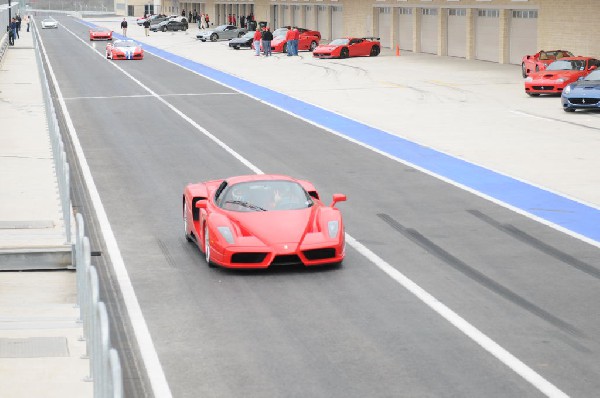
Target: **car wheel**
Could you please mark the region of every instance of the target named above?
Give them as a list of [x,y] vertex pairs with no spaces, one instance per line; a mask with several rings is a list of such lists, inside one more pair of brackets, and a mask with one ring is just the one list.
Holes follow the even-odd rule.
[[312,41],[309,48],[309,51],[312,52],[317,46],[318,45],[316,41]]
[[183,214],[184,234],[185,237],[188,242],[191,242],[192,240],[188,233],[188,220],[187,216],[188,212],[188,207],[187,202],[184,203]]
[[526,63],[522,63],[522,77],[525,78],[527,77],[527,70],[525,64]]
[[205,227],[204,240],[205,258],[208,266],[212,268],[212,267],[216,267],[215,266],[211,261],[210,252],[210,243],[209,230],[207,224]]
[[284,43],[282,48],[282,52],[285,53],[287,53],[287,43]]
[[239,32],[237,37],[239,38],[243,37],[245,33],[243,32]]
[[380,51],[380,50],[379,46],[374,46],[371,48],[370,55],[370,56],[374,56],[372,57],[379,55]]
[[218,39],[218,35],[215,33],[213,33],[212,35],[211,33],[210,40],[214,42],[215,41]]
[[109,53],[107,51],[106,55],[106,59],[110,59]]
[[163,26],[162,29],[163,32],[166,32],[167,30],[166,26]]
[[234,46],[232,47],[236,50],[239,50],[241,48],[238,46]]
[[566,112],[572,113],[570,112],[575,112],[575,109],[565,107],[565,108],[562,109]]
[[340,58],[348,58],[349,56],[349,52],[348,48],[342,48],[340,52]]

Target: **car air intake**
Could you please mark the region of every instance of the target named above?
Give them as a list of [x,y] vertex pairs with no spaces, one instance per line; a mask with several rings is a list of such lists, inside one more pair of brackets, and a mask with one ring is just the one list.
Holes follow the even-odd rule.
[[298,256],[294,254],[292,255],[281,255],[275,256],[275,257],[272,262],[271,265],[285,265],[302,264],[302,262]]
[[303,253],[306,258],[310,260],[319,260],[323,259],[334,258],[335,256],[335,248],[323,248],[321,249],[316,249],[304,251]]
[[260,253],[250,252],[246,253],[242,252],[240,253],[235,253],[232,255],[231,262],[234,263],[261,263],[266,257],[267,253]]

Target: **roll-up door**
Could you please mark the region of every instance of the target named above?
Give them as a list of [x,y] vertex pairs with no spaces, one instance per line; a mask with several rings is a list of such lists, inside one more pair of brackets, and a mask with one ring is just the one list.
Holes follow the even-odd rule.
[[344,36],[343,27],[343,8],[340,6],[332,6],[331,9],[331,39],[339,38]]
[[467,30],[466,29],[467,24],[466,9],[448,9],[447,33],[447,50],[449,56],[462,57],[466,57]]
[[[270,24],[269,24],[272,28],[272,30],[278,28],[276,27],[280,26],[279,21],[279,6],[277,5],[272,5],[271,7]],[[257,18],[257,22],[259,22],[258,20]]]
[[319,5],[317,8],[317,30],[320,31],[323,40],[331,40],[329,27],[328,20],[328,13],[327,6],[323,6]]
[[296,5],[292,5],[292,24],[295,26],[299,27],[303,27],[303,24],[301,18],[302,17],[301,12],[301,6]]
[[379,29],[377,35],[380,39],[381,45],[382,47],[391,48],[392,44],[391,38],[392,20],[392,9],[388,7],[383,7],[378,9],[378,25]]
[[413,19],[412,8],[402,7],[398,9],[398,16],[399,20],[398,29],[398,41],[400,49],[412,51],[413,49]]
[[510,46],[510,51],[509,62],[512,64],[520,64],[524,55],[536,53],[538,51],[537,46],[537,22],[538,14],[537,10],[513,10],[511,14],[510,25],[510,36],[509,40]]
[[305,10],[306,20],[305,24],[303,27],[310,30],[317,29],[317,25],[315,19],[314,9],[313,6],[305,6]]
[[499,62],[500,49],[499,48],[500,38],[499,25],[499,10],[495,9],[479,9],[477,13],[475,35],[475,58],[481,60]]
[[289,6],[287,5],[281,5],[281,20],[280,24],[275,28],[277,28],[290,25],[289,14]]
[[437,54],[438,48],[438,9],[432,8],[421,8],[422,15],[421,22],[421,52],[428,53]]

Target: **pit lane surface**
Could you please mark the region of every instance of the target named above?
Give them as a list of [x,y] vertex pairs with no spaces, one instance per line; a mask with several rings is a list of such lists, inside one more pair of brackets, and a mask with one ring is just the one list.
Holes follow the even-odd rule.
[[[540,392],[423,304],[350,246],[342,268],[313,270],[292,269],[244,273],[207,269],[199,252],[182,239],[181,192],[185,183],[252,172],[237,160],[65,30],[42,31],[44,42],[135,288],[173,395],[181,396],[540,396]],[[574,396],[592,396],[598,389],[598,331],[600,324],[595,307],[600,267],[597,249],[375,153],[150,55],[143,62],[121,62],[119,66],[265,172],[290,174],[313,181],[327,200],[335,192],[347,193],[349,201],[340,205],[350,234],[565,392]],[[57,18],[70,30],[86,41],[88,29],[67,18]]]

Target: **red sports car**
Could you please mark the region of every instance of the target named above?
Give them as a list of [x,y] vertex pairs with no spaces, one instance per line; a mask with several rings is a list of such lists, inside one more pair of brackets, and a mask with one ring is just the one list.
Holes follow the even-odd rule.
[[97,40],[112,40],[112,30],[105,28],[99,27],[89,28],[89,35],[90,41]]
[[[299,33],[298,50],[302,50],[313,51],[318,45],[322,36],[319,31],[310,30],[302,28],[298,28]],[[287,44],[286,35],[288,31],[288,27],[277,28],[273,33],[273,39],[271,42],[271,48],[273,52],[287,52]]]
[[117,40],[112,43],[108,43],[106,47],[106,58],[116,60],[125,60],[123,59],[132,60],[143,59],[144,53],[142,47],[132,40]]
[[313,56],[319,58],[344,58],[362,56],[379,56],[381,45],[378,38],[371,37],[359,38],[348,37],[333,40],[333,41],[326,45],[319,45],[313,52]]
[[525,79],[531,72],[538,72],[545,69],[551,63],[556,60],[567,57],[571,57],[575,56],[570,52],[565,50],[557,50],[545,51],[543,50],[533,55],[527,55],[522,58],[522,75]]
[[328,206],[322,203],[315,188],[310,182],[280,175],[247,175],[186,185],[183,196],[183,221],[186,240],[194,243],[205,255],[208,265],[230,268],[266,268],[277,265],[301,264],[308,266],[341,263],[345,254],[345,232],[341,212],[334,206],[338,202],[347,200],[344,194],[334,194],[332,203]]
[[597,69],[600,63],[597,59],[586,57],[567,57],[553,62],[543,71],[531,73],[525,80],[525,92],[531,96],[538,96],[541,94],[560,94],[565,86],[587,75],[593,70]]

